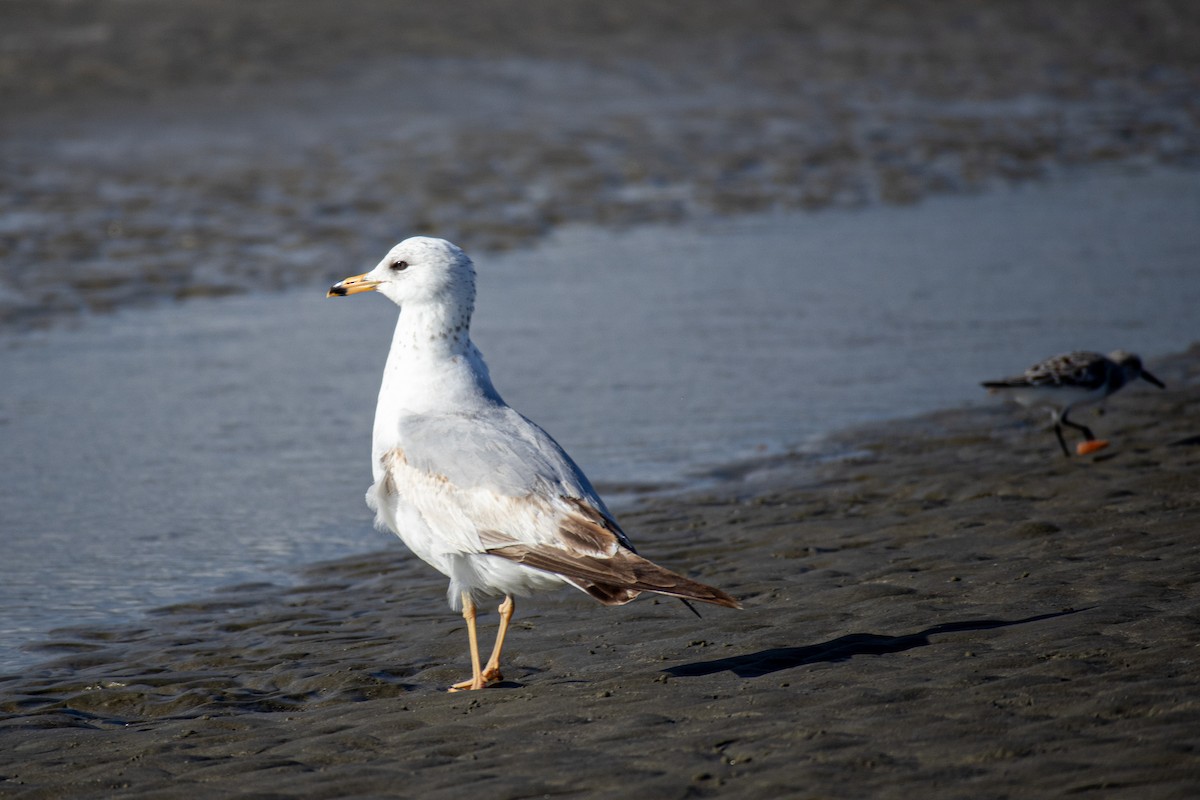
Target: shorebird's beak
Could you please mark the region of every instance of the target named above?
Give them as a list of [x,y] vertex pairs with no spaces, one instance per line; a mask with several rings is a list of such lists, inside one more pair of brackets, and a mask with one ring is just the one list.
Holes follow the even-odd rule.
[[371,280],[366,277],[368,272],[360,275],[349,277],[332,285],[327,293],[327,297],[340,296],[345,296],[375,290],[380,282]]
[[1162,389],[1166,388],[1164,384],[1161,381],[1151,374],[1143,369],[1141,372],[1141,377],[1147,381]]

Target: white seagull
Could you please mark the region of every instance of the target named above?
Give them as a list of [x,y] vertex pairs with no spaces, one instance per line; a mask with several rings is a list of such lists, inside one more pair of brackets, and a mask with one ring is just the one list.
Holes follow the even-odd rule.
[[[343,296],[376,290],[401,307],[377,402],[372,445],[373,484],[365,496],[380,528],[392,530],[417,556],[450,578],[448,597],[452,608],[460,608],[467,623],[473,676],[450,689],[480,689],[500,679],[499,658],[517,597],[573,585],[607,606],[626,604],[645,591],[736,608],[740,603],[724,592],[674,573],[640,557],[582,471],[546,432],[508,406],[493,387],[487,366],[468,334],[475,298],[475,272],[470,258],[455,244],[436,238],[412,237],[395,246],[372,271],[334,283],[326,296]],[[495,646],[486,665],[481,668],[475,621],[477,599],[504,596]]]
[[1064,454],[1070,456],[1062,431],[1063,424],[1082,432],[1090,446],[1081,443],[1078,449],[1081,454],[1106,446],[1108,442],[1098,442],[1089,427],[1069,420],[1068,415],[1076,407],[1102,401],[1128,383],[1141,378],[1161,388],[1165,385],[1145,369],[1139,356],[1118,349],[1107,356],[1090,351],[1077,351],[1048,358],[1028,368],[1022,375],[981,383],[993,393],[999,393],[1027,407],[1042,407],[1050,410],[1056,435]]

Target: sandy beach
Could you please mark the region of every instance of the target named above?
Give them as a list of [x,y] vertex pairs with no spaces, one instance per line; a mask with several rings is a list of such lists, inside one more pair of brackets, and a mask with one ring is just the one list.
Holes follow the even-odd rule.
[[1001,405],[946,412],[845,434],[856,456],[832,462],[765,462],[732,469],[720,490],[649,501],[622,519],[648,555],[743,598],[743,612],[705,609],[700,620],[675,603],[646,598],[618,610],[596,607],[581,595],[526,602],[519,609],[504,683],[480,693],[445,694],[466,668],[464,624],[443,605],[443,581],[396,547],[315,568],[295,590],[240,585],[203,602],[161,609],[133,628],[60,632],[43,650],[57,659],[0,685],[0,796],[458,797],[466,790],[491,797],[1059,797],[1192,797],[1200,786],[1200,708],[1195,697],[1200,555],[1192,535],[1200,499],[1200,347],[1148,364],[1170,388],[1130,387],[1094,425],[1113,445],[1093,457],[1065,459],[1041,423]]

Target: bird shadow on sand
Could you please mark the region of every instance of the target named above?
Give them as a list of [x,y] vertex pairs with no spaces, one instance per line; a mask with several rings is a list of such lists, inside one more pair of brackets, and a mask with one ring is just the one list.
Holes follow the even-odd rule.
[[1080,613],[1091,608],[1066,610],[1013,620],[976,620],[946,623],[930,627],[916,633],[893,636],[865,633],[851,634],[819,644],[796,647],[775,648],[739,656],[691,663],[668,668],[663,671],[675,677],[692,677],[708,675],[728,670],[742,678],[754,678],[807,664],[844,661],[858,655],[880,655],[896,653],[932,644],[930,637],[935,635],[976,631],[1015,626]]

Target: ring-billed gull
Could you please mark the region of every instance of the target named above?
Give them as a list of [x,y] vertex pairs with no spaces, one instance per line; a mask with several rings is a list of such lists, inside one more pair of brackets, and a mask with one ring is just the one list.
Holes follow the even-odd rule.
[[[377,290],[401,307],[378,398],[372,441],[373,484],[365,496],[379,527],[393,530],[415,554],[450,578],[449,597],[452,608],[460,608],[467,623],[473,676],[452,689],[479,689],[500,679],[499,661],[516,597],[573,585],[606,605],[622,605],[645,591],[737,608],[738,602],[723,591],[682,577],[639,556],[579,467],[547,433],[504,403],[492,384],[486,364],[468,334],[476,294],[473,263],[460,248],[442,239],[414,237],[397,244],[372,271],[334,283],[326,296],[342,296]],[[487,664],[481,668],[475,621],[478,598],[503,596],[496,642]]]
[[1088,351],[1077,351],[1048,358],[1028,368],[1022,375],[981,383],[993,393],[1000,393],[1027,407],[1042,407],[1050,409],[1056,435],[1065,456],[1071,456],[1061,430],[1064,425],[1077,429],[1084,434],[1087,441],[1076,446],[1081,456],[1107,446],[1107,442],[1098,440],[1087,426],[1069,420],[1069,413],[1076,407],[1101,401],[1134,380],[1141,378],[1161,388],[1165,385],[1146,370],[1138,356],[1119,349],[1108,356]]

